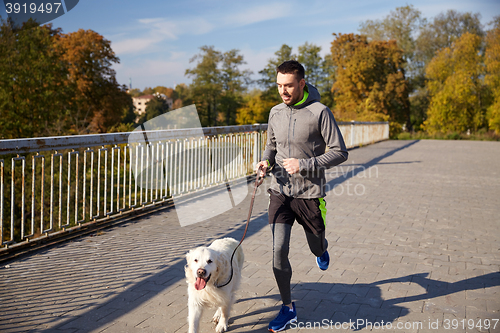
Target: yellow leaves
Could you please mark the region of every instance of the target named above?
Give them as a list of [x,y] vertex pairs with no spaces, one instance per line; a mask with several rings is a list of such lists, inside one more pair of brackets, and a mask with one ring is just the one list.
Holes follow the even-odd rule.
[[489,120],[488,122],[489,128],[495,131],[495,133],[500,134],[500,100],[497,99],[494,104],[491,105],[488,109],[488,116]]
[[484,122],[483,110],[480,97],[484,87],[480,78],[482,74],[482,58],[479,52],[481,45],[481,40],[479,36],[468,33],[464,33],[451,47],[440,50],[429,64],[426,71],[429,80],[427,85],[431,98],[430,105],[427,113],[428,119],[424,123],[424,128],[431,134],[438,132],[464,132],[470,129],[475,131],[482,126]]
[[276,104],[274,100],[268,100],[264,97],[262,92],[257,90],[251,92],[247,98],[243,106],[237,110],[236,123],[240,125],[252,124],[257,123],[265,123],[268,121],[268,117],[270,109]]
[[499,75],[500,73],[500,27],[499,27],[492,30],[488,33],[486,41],[487,41],[487,46],[485,54],[485,63],[488,73]]
[[57,48],[61,51],[62,55],[61,60],[67,64],[70,75],[69,80],[76,83],[77,89],[82,93],[87,93],[92,86],[96,79],[96,75],[114,76],[114,72],[110,67],[113,62],[118,63],[119,59],[115,55],[111,48],[109,41],[99,34],[91,30],[85,30],[81,29],[76,32],[60,35],[55,42]]
[[486,39],[485,64],[487,73],[485,77],[485,82],[492,93],[493,97],[493,101],[491,105],[488,109],[488,122],[489,128],[493,130],[498,134],[500,133],[500,20],[497,20],[494,28],[488,32]]
[[388,114],[393,120],[402,121],[406,120],[408,110],[408,85],[403,72],[403,53],[398,47],[396,41],[379,41],[367,42],[366,36],[351,34],[333,34],[336,38],[332,43],[331,51],[333,63],[336,69],[335,77],[336,81],[331,89],[335,94],[335,100],[336,104],[334,113],[342,118],[360,119],[379,119]]
[[39,26],[23,26],[23,30],[13,31],[7,22],[2,21],[0,25],[0,37],[0,48],[7,52],[0,52],[0,104],[5,113],[0,118],[0,137],[40,136],[87,133],[91,131],[105,131],[120,120],[123,108],[131,105],[131,100],[122,87],[118,85],[111,65],[118,61],[110,46],[110,42],[94,31],[88,30],[80,30],[73,33],[63,34],[60,29],[52,29],[51,25]]
[[500,99],[500,26],[497,22],[497,26],[493,29],[489,31],[486,40],[485,62],[487,74],[485,78],[486,83],[494,90],[496,96]]

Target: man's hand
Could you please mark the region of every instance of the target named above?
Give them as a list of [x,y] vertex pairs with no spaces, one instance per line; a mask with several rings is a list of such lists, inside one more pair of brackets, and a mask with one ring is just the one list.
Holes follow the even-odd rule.
[[266,174],[266,171],[268,167],[268,163],[267,160],[259,162],[256,166],[256,173],[258,173],[260,167],[260,172],[258,176],[263,179]]
[[288,159],[284,159],[283,162],[284,167],[289,174],[291,175],[295,173],[299,172],[299,160],[294,158],[290,158]]

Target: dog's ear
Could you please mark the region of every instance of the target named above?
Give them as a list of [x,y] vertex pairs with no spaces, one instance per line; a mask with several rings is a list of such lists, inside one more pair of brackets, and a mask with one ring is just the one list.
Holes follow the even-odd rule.
[[191,284],[194,283],[195,279],[194,278],[191,270],[189,265],[190,265],[192,253],[192,251],[189,251],[186,255],[186,259],[187,263],[184,268],[185,271],[185,275],[187,279],[187,282]]

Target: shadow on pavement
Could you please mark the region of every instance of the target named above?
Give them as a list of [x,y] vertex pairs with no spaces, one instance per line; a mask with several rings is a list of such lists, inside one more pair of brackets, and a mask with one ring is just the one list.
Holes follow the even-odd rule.
[[[365,163],[361,164],[353,164],[341,165],[337,167],[332,168],[326,171],[327,179],[334,174],[337,176],[326,183],[326,191],[328,192],[334,190],[336,186],[362,173],[366,172],[369,168],[381,163],[382,160],[391,156],[398,152],[411,146],[420,140],[413,140],[406,144],[397,148],[388,151],[384,154],[376,157]],[[406,163],[418,163],[418,161],[409,161],[405,162],[395,162],[399,164]],[[354,169],[350,169],[351,166],[355,166]]]
[[[427,273],[414,274],[406,276],[378,281],[369,284],[301,283],[295,285],[292,293],[306,293],[306,300],[308,291],[316,292],[321,289],[322,297],[314,308],[307,305],[305,309],[301,304],[301,300],[296,301],[298,317],[298,323],[305,326],[309,322],[311,326],[326,319],[328,323],[346,324],[344,328],[349,328],[356,331],[367,327],[367,322],[392,324],[396,320],[403,317],[409,313],[409,309],[400,304],[403,303],[431,299],[463,291],[469,291],[493,287],[500,285],[500,271],[451,283],[429,279]],[[406,283],[417,284],[425,289],[425,293],[407,297],[401,297],[390,299],[382,299],[380,286],[388,283]],[[277,306],[263,308],[241,315],[232,315],[230,323],[247,316],[260,315],[271,313],[273,317],[277,312]],[[244,324],[232,324],[229,329],[248,328],[248,332],[256,332],[253,326],[259,322],[253,322]],[[279,295],[270,295],[257,298],[270,298],[279,300]],[[239,302],[254,301],[255,298],[239,299]],[[263,320],[267,323],[274,318],[266,316]]]

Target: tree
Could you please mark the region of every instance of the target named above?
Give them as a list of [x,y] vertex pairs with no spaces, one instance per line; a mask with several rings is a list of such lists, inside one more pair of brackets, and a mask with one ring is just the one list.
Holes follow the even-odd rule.
[[394,122],[409,124],[408,84],[405,78],[403,52],[397,45],[395,41],[376,41],[368,42],[366,36],[351,34],[334,34],[335,39],[332,43],[331,51],[333,65],[335,69],[335,82],[332,88],[335,98],[335,112],[339,118],[346,120],[360,120],[371,121],[390,120]]
[[132,104],[131,96],[126,93],[126,87],[117,84],[114,71],[111,66],[119,61],[112,50],[109,42],[96,32],[80,30],[74,33],[63,34],[60,29],[52,29],[51,25],[40,26],[35,22],[30,20],[18,29],[13,27],[12,21],[2,21],[0,28],[0,136],[7,138],[30,137],[75,134],[106,131],[120,122],[124,112],[129,112]]
[[196,104],[202,126],[215,126],[217,121],[217,103],[222,90],[218,66],[222,59],[222,55],[220,51],[215,50],[213,46],[200,46],[201,53],[196,55],[190,59],[190,63],[199,60],[195,68],[186,70],[186,75],[193,78],[191,87],[195,104]]
[[320,84],[324,75],[321,65],[322,65],[322,59],[320,55],[321,47],[314,44],[310,44],[306,42],[306,43],[298,48],[299,52],[297,60],[305,67],[305,80],[309,83],[316,87]]
[[359,31],[373,41],[384,41],[395,40],[397,44],[403,51],[405,75],[408,80],[410,96],[410,126],[407,128],[419,128],[425,118],[426,106],[428,104],[425,98],[428,94],[421,88],[424,83],[424,71],[420,63],[415,61],[416,43],[416,38],[422,28],[426,23],[426,19],[421,17],[421,12],[412,5],[407,5],[402,7],[398,7],[383,19],[374,21],[368,20],[361,24]]
[[427,66],[428,88],[431,98],[430,105],[427,113],[428,117],[424,124],[425,129],[430,133],[464,132],[468,130],[475,131],[484,125],[485,117],[484,118],[485,108],[484,102],[485,92],[484,85],[482,81],[483,71],[482,65],[483,61],[480,53],[481,43],[481,37],[466,32],[449,47],[440,50]]
[[403,51],[403,57],[408,65],[413,61],[416,47],[415,37],[425,23],[425,19],[421,19],[421,12],[413,7],[413,5],[407,5],[402,7],[398,7],[382,20],[375,20],[377,21],[368,20],[361,24],[359,29],[360,33],[367,36],[369,40],[376,40],[381,41],[396,40],[398,45]]
[[249,93],[245,98],[243,105],[238,110],[236,119],[236,123],[240,125],[252,124],[259,123],[267,123],[268,121],[269,113],[271,109],[276,103],[263,98],[263,91],[256,89]]
[[491,91],[492,93],[493,100],[490,106],[489,106],[487,115],[490,129],[493,129],[497,134],[500,133],[500,16],[496,16],[493,22],[494,24],[493,29],[488,32],[486,39],[485,61],[486,71],[485,82]]
[[132,103],[128,106],[123,108],[121,117],[120,122],[114,125],[107,129],[108,134],[109,133],[116,132],[129,132],[134,130],[136,126],[135,121],[137,117],[136,113],[134,111],[134,107]]
[[480,13],[461,13],[454,10],[448,10],[446,14],[442,13],[435,17],[432,23],[427,24],[420,29],[420,33],[416,41],[415,59],[420,62],[423,68],[430,62],[439,50],[449,47],[466,32],[480,36],[485,35],[480,20]]
[[143,95],[142,91],[141,90],[137,88],[133,88],[133,89],[128,90],[129,95],[132,97],[138,97]]
[[171,98],[171,94],[173,93],[173,89],[162,86],[156,86],[155,88],[147,87],[145,88],[141,94],[142,95],[151,95],[156,93],[163,94]]
[[396,40],[399,46],[404,52],[403,56],[406,61],[405,74],[408,78],[410,95],[410,113],[411,127],[420,128],[427,115],[427,108],[429,104],[429,93],[425,85],[426,79],[425,75],[426,67],[437,52],[442,48],[450,47],[452,43],[466,32],[470,32],[482,37],[483,31],[479,19],[479,14],[465,13],[460,13],[454,10],[450,10],[435,17],[429,24],[426,19],[421,17],[421,12],[410,5],[398,7],[382,20],[368,20],[361,24],[359,31],[368,36],[369,40]]
[[60,29],[52,29],[51,25],[40,26],[35,22],[31,20],[23,24],[22,28],[16,29],[11,20],[3,21],[0,27],[0,138],[37,137],[64,133],[65,128],[64,123],[65,115],[62,109],[69,92],[64,83],[68,74],[67,68],[59,60],[61,56],[60,51],[55,48],[53,42],[54,37],[61,34]]
[[175,95],[174,89],[162,86],[158,86],[154,88],[154,92],[160,94],[166,95],[168,97],[172,99],[175,99],[174,93]]
[[61,53],[60,59],[69,72],[66,86],[70,88],[73,93],[72,98],[67,105],[66,109],[72,133],[106,132],[111,127],[120,121],[123,109],[131,104],[131,98],[126,92],[126,86],[121,86],[116,82],[115,72],[112,68],[113,63],[120,63],[118,59],[111,48],[110,42],[94,31],[81,29],[73,33],[59,35],[55,42],[58,49]]
[[175,86],[174,91],[174,97],[173,108],[174,110],[191,104],[193,103],[191,90],[190,89],[186,84],[182,83]]
[[409,97],[410,109],[410,118],[412,129],[417,130],[423,130],[423,124],[427,117],[427,112],[429,105],[430,100],[429,93],[426,87],[417,87]]
[[322,75],[318,83],[317,88],[319,90],[321,97],[321,102],[333,110],[335,105],[334,96],[332,89],[333,85],[335,82],[335,75],[336,69],[332,59],[332,54],[327,54],[321,62],[321,67]]
[[241,98],[241,93],[246,89],[246,85],[249,81],[250,72],[246,70],[239,70],[239,66],[245,64],[243,57],[238,50],[231,50],[225,53],[215,50],[213,46],[202,46],[200,54],[195,55],[189,62],[198,61],[195,68],[186,70],[186,76],[194,78],[190,87],[191,97],[196,105],[200,116],[202,126],[216,126],[218,122],[225,121],[227,125],[234,124],[236,116],[236,109],[239,105]]
[[223,90],[223,94],[221,102],[221,110],[225,116],[226,125],[236,124],[236,111],[241,105],[243,101],[242,94],[246,89],[246,87],[251,83],[250,76],[252,71],[246,70],[240,70],[239,66],[246,64],[242,55],[240,55],[238,50],[233,49],[224,53],[221,69],[221,78]]

